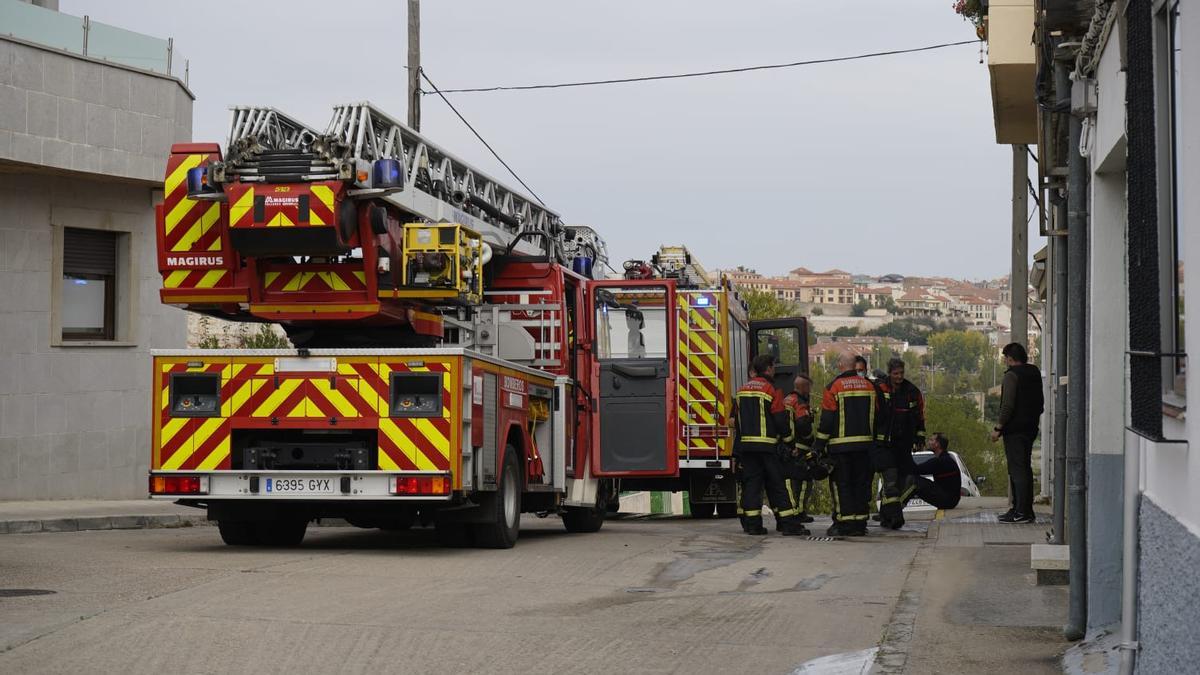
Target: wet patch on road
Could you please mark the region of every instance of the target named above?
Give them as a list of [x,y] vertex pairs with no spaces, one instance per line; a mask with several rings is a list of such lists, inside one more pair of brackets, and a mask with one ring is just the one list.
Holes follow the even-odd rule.
[[826,583],[837,577],[827,574],[820,574],[813,577],[806,578],[801,580],[793,586],[793,590],[800,591],[812,591],[821,589]]
[[56,594],[57,591],[41,589],[4,589],[0,588],[0,599],[7,598],[27,597],[49,595]]

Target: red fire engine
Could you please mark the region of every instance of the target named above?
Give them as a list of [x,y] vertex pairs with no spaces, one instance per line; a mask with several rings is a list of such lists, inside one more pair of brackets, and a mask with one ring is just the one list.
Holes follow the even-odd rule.
[[618,479],[678,476],[675,386],[678,362],[675,282],[669,279],[603,280],[594,272],[607,262],[604,241],[590,228],[565,226],[557,214],[505,187],[365,102],[336,107],[330,125],[320,133],[271,108],[235,107],[225,152],[217,144],[176,144],[169,158],[157,223],[162,302],[225,320],[279,323],[295,348],[284,350],[170,350],[154,352],[154,416],[150,495],[206,509],[227,545],[298,545],[314,518],[342,518],[360,527],[395,529],[430,522],[445,543],[506,548],[516,543],[522,513],[559,514],[569,531],[598,531]]

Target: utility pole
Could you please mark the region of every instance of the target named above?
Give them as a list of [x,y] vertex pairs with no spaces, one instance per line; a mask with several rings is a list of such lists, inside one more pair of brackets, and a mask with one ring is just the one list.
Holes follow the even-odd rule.
[[420,75],[420,17],[419,0],[408,0],[408,15],[407,19],[408,37],[408,126],[415,131],[420,131],[421,110]]
[[1011,309],[1011,341],[1027,347],[1028,337],[1028,222],[1027,217],[1028,203],[1027,182],[1028,184],[1027,145],[1015,143],[1012,147],[1013,158],[1012,183],[1012,255],[1010,281]]

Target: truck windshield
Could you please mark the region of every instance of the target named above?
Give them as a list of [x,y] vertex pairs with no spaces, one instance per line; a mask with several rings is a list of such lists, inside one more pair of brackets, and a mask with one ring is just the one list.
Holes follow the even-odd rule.
[[599,359],[667,358],[667,338],[666,289],[649,287],[604,287],[596,290],[596,352]]

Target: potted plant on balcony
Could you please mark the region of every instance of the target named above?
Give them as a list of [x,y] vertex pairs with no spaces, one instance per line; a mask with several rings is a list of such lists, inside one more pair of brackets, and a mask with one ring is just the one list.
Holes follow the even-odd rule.
[[987,0],[955,0],[953,7],[956,13],[960,15],[967,21],[971,22],[975,27],[977,36],[981,39],[986,39],[986,30]]

